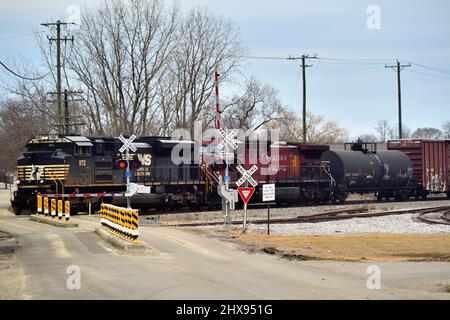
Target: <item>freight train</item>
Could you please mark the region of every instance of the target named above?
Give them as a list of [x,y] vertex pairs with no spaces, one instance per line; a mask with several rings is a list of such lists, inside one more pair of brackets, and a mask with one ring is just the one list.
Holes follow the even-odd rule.
[[[253,201],[261,201],[261,185],[268,183],[276,183],[276,202],[281,203],[313,203],[344,202],[350,193],[373,193],[380,199],[406,200],[411,197],[424,198],[431,193],[446,193],[450,197],[449,181],[450,177],[450,141],[398,140],[388,142],[388,151],[378,151],[376,145],[360,142],[350,145],[343,151],[332,151],[328,145],[281,142],[254,144],[247,141],[235,141],[244,152],[231,161],[228,179],[233,189],[241,176],[235,165],[240,164],[247,170],[255,164],[260,168],[253,177],[259,183]],[[97,209],[101,203],[125,204],[125,200],[122,196],[126,189],[125,170],[117,164],[122,157],[119,150],[123,143],[117,138],[103,137],[40,135],[29,141],[23,154],[17,161],[16,187],[11,200],[13,210],[17,215],[34,208],[37,194],[59,197],[70,197],[74,210],[85,210],[89,205]],[[217,193],[217,185],[225,179],[223,162],[217,160],[217,143],[210,141],[175,140],[163,137],[139,137],[133,143],[138,150],[131,156],[142,165],[132,171],[132,181],[150,187],[152,193],[133,197],[133,206],[145,209],[156,208],[160,210],[184,207],[196,209],[205,206],[220,206],[221,201]],[[173,156],[175,151],[179,153],[180,145],[182,153],[187,151],[190,155],[182,155],[183,163],[174,163]],[[257,154],[256,160],[250,156]]]

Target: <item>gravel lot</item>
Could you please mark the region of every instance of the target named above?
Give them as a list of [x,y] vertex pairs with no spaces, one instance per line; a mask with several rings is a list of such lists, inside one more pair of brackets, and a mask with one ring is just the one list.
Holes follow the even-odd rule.
[[[450,226],[442,225],[432,225],[420,222],[414,221],[414,215],[408,214],[403,215],[389,216],[370,218],[360,218],[347,220],[313,223],[275,225],[271,225],[271,235],[289,236],[312,235],[327,235],[350,234],[450,234]],[[268,226],[260,225],[251,225],[248,230],[248,233],[265,233]]]

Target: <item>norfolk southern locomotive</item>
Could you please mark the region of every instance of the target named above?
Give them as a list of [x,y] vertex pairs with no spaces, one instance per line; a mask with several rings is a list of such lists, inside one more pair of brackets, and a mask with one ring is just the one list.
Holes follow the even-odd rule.
[[[347,151],[332,151],[329,146],[289,142],[280,142],[255,145],[247,141],[235,141],[246,152],[230,166],[230,186],[235,188],[240,175],[234,166],[239,162],[247,170],[255,164],[260,168],[252,177],[259,183],[253,201],[261,201],[261,184],[276,183],[276,202],[281,203],[313,203],[344,202],[350,193],[373,193],[380,199],[406,200],[411,197],[424,198],[429,194],[446,192],[450,196],[450,141],[391,141],[388,151],[377,151],[375,144],[356,143]],[[42,135],[31,140],[26,146],[26,150],[17,162],[17,187],[12,198],[12,206],[15,213],[19,214],[25,209],[34,209],[37,194],[52,194],[58,196],[70,196],[73,209],[84,210],[90,202],[96,209],[103,202],[124,205],[125,199],[116,195],[126,190],[124,169],[118,166],[118,160],[122,157],[119,152],[122,143],[119,139],[110,137],[61,136]],[[133,143],[137,149],[133,157],[143,165],[133,171],[132,181],[151,187],[151,193],[132,198],[133,207],[165,209],[184,207],[199,208],[203,206],[221,206],[216,187],[224,180],[223,165],[217,164],[217,144],[212,141],[175,140],[162,137],[139,137]],[[184,160],[182,164],[174,163],[172,153],[180,147],[191,152],[189,156],[180,155]],[[430,150],[436,150],[436,161],[430,161]],[[248,156],[253,153],[258,155],[256,162]]]
[[[28,142],[24,153],[17,161],[16,181],[17,187],[12,198],[12,206],[15,213],[20,214],[23,209],[29,209],[34,207],[36,194],[53,194],[70,196],[72,205],[75,209],[82,210],[90,203],[97,207],[102,202],[121,204],[126,200],[112,195],[125,192],[126,186],[125,170],[119,166],[121,157],[119,150],[123,144],[118,138],[73,136],[63,136],[41,135]],[[204,180],[201,175],[199,166],[187,164],[180,166],[174,165],[171,160],[171,152],[174,145],[180,143],[193,144],[189,141],[178,141],[157,137],[144,137],[135,140],[134,145],[139,150],[132,156],[142,165],[133,171],[132,181],[151,186],[151,193],[143,198],[133,198],[133,205],[143,205],[156,207],[171,203],[198,204],[204,201]]]

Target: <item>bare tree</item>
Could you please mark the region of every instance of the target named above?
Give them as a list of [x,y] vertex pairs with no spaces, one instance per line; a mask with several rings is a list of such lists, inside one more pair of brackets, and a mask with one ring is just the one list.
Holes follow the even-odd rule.
[[390,126],[387,120],[383,119],[384,120],[378,120],[377,125],[375,129],[378,135],[378,141],[383,142],[383,143],[387,141],[389,135],[389,131],[391,130]]
[[413,132],[412,136],[413,138],[426,139],[438,139],[442,137],[442,133],[439,129],[435,128],[432,128],[426,127],[424,128],[418,128],[417,130]]
[[170,63],[170,71],[167,78],[167,92],[169,97],[163,106],[166,110],[173,108],[174,125],[178,127],[191,128],[196,120],[207,118],[207,123],[212,119],[209,111],[213,109],[214,87],[214,71],[219,70],[221,83],[226,82],[237,69],[244,53],[237,30],[231,22],[216,17],[206,9],[193,9],[188,15],[177,30],[177,44]]
[[[341,127],[336,123],[331,121],[327,121],[321,116],[317,116],[307,112],[307,141],[311,143],[339,143],[348,140],[348,133],[346,129]],[[292,112],[285,112],[283,120],[281,121],[282,125],[281,130],[281,137],[286,140],[295,141],[301,141],[303,136],[302,120]]]
[[[403,125],[402,128],[402,133],[403,139],[408,139],[412,137],[412,130],[408,127],[405,125]],[[399,135],[398,130],[398,128],[392,128],[392,126],[389,130],[389,138],[392,139],[398,139]]]
[[77,79],[82,82],[86,92],[86,98],[87,104],[85,112],[92,126],[91,131],[100,134],[107,134],[130,133],[145,134],[151,131],[160,122],[159,111],[159,84],[166,70],[166,65],[175,45],[175,31],[178,14],[175,6],[167,11],[160,0],[111,0],[103,3],[98,9],[87,12],[82,16],[81,31],[77,35],[73,56],[69,64]]
[[450,121],[447,121],[443,123],[442,128],[442,135],[444,139],[450,139]]
[[373,134],[362,134],[364,135],[359,135],[356,140],[361,140],[361,141],[370,143],[371,142],[380,142],[377,136]]
[[270,122],[276,122],[282,120],[282,117],[285,110],[277,96],[277,91],[269,85],[262,84],[262,83],[254,78],[252,78],[245,84],[245,92],[241,95],[236,95],[232,97],[230,102],[226,103],[223,108],[223,113],[222,118],[225,126],[231,128],[239,128],[239,129],[255,131],[264,126]]
[[9,170],[12,171],[15,165],[15,161],[23,150],[24,146],[28,141],[30,139],[38,133],[46,132],[48,127],[46,118],[36,107],[32,102],[22,99],[18,100],[5,100],[0,102],[0,146],[2,151],[0,154],[0,160],[4,167]]

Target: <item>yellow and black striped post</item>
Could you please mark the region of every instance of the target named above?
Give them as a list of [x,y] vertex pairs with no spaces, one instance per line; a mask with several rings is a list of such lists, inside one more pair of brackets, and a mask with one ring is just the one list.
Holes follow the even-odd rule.
[[101,224],[103,229],[107,230],[107,231],[127,240],[133,242],[137,241],[138,235],[138,210],[123,208],[107,204],[101,204]]
[[56,199],[51,199],[51,217],[54,218],[56,217]]
[[43,200],[41,195],[37,195],[37,214],[42,214],[43,212],[43,208],[42,204]]
[[49,201],[48,197],[44,197],[44,215],[47,216],[49,215]]
[[58,218],[60,220],[62,219],[63,215],[63,200],[58,200],[57,202]]
[[70,218],[70,201],[66,200],[68,201],[65,201],[65,218],[66,222],[69,222]]

